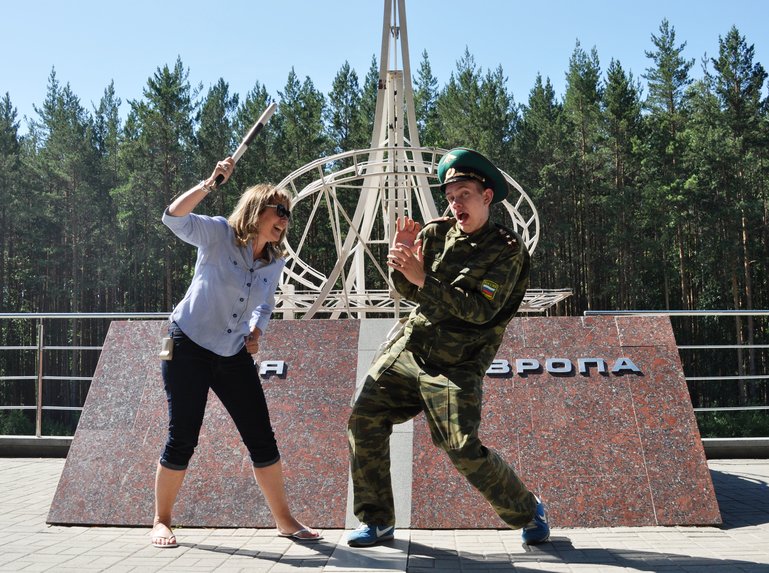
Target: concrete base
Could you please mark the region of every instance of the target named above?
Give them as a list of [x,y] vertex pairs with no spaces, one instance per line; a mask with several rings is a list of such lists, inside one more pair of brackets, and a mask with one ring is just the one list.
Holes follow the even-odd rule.
[[749,438],[703,438],[702,441],[707,459],[765,459],[769,458],[769,438]]
[[0,436],[0,457],[37,457],[66,458],[73,439],[72,437],[46,437],[24,436]]

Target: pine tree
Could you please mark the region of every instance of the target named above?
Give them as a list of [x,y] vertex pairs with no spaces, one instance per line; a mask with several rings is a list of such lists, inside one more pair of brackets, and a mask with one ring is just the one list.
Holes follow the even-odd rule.
[[438,81],[433,74],[426,49],[422,54],[422,58],[416,79],[414,81],[414,94],[416,118],[416,124],[420,134],[420,144],[424,147],[441,147],[443,143],[440,136],[440,129],[437,108],[437,101],[439,96]]
[[[229,95],[229,86],[221,77],[216,84],[209,89],[201,105],[198,119],[199,127],[197,133],[197,151],[198,163],[196,173],[199,173],[201,178],[208,177],[218,162],[232,154],[236,144],[233,132],[233,117],[238,105],[238,95]],[[223,191],[211,195],[203,203],[199,212],[213,214],[224,214],[227,209],[227,199],[230,194]]]
[[[534,86],[530,92],[527,103],[522,107],[520,124],[514,139],[512,168],[514,176],[527,192],[536,206],[543,229],[532,263],[531,285],[542,287],[567,288],[572,286],[566,259],[569,248],[566,242],[571,222],[564,210],[565,174],[561,166],[564,154],[563,115],[562,104],[556,100],[554,90],[549,78],[543,83],[541,75],[537,75]],[[567,307],[574,301],[572,297],[565,302]]]
[[332,144],[334,154],[363,148],[367,146],[370,135],[364,129],[362,119],[359,113],[362,95],[359,87],[357,74],[346,61],[334,78],[328,100],[328,105],[325,110],[325,123],[327,127],[327,136]]
[[103,167],[102,176],[102,185],[108,189],[115,187],[121,178],[120,169],[119,152],[122,135],[122,128],[119,110],[122,103],[121,99],[117,97],[114,86],[114,82],[110,82],[93,114],[94,124],[94,137]]
[[[29,235],[23,234],[29,229],[25,224],[31,217],[29,198],[25,193],[22,164],[22,139],[19,134],[16,108],[11,103],[10,96],[7,92],[0,102],[0,312],[22,312],[34,309],[25,298],[24,294],[32,285],[30,280],[34,274],[34,265],[40,258],[24,256],[24,246],[30,243]],[[34,399],[34,390],[31,385],[16,381],[0,382],[0,406],[9,406],[32,403]],[[0,351],[0,376],[8,374],[34,371],[34,364],[23,355],[28,353]],[[5,346],[29,344],[30,340],[24,337],[28,331],[22,321],[2,320],[0,324],[0,339]],[[11,425],[12,419],[28,426],[26,432],[34,432],[34,426],[22,411],[0,411],[0,430],[6,429],[3,433],[20,433],[24,430],[15,424]],[[26,249],[32,254],[34,247]]]
[[[233,175],[227,184],[229,188],[224,191],[228,199],[226,213],[231,212],[239,196],[247,187],[260,183],[278,183],[288,174],[279,166],[282,159],[276,149],[276,134],[283,119],[280,106],[267,124],[249,146],[247,151],[241,158]],[[237,110],[235,124],[241,141],[273,100],[264,85],[257,81]]]
[[106,198],[98,193],[100,166],[92,119],[80,103],[68,84],[62,87],[53,71],[50,76],[46,99],[41,108],[35,108],[40,118],[34,122],[37,138],[37,152],[31,163],[35,187],[41,192],[39,217],[47,222],[43,237],[38,236],[39,246],[46,258],[46,267],[42,275],[43,282],[36,294],[38,308],[50,305],[60,311],[76,312],[88,308],[93,290],[91,264],[94,244],[94,233],[101,220],[100,213]]
[[282,156],[281,167],[288,173],[320,157],[328,155],[330,151],[330,143],[326,135],[323,122],[326,104],[325,97],[314,86],[310,78],[306,78],[301,83],[292,68],[283,91],[278,93],[281,104],[281,121],[278,125],[278,139],[277,144]]
[[[727,256],[721,260],[722,274],[716,270],[714,276],[723,276],[722,289],[731,292],[731,306],[736,309],[754,310],[756,294],[765,301],[764,289],[753,289],[756,278],[766,286],[765,272],[755,266],[755,261],[765,261],[769,255],[765,241],[757,240],[766,221],[766,179],[767,175],[766,148],[766,102],[761,91],[768,76],[762,65],[754,62],[754,48],[733,26],[724,38],[719,38],[719,55],[711,60],[715,73],[706,72],[702,92],[710,98],[696,98],[692,132],[696,137],[691,169],[699,176],[705,166],[707,176],[696,179],[708,183],[697,187],[719,200],[712,208],[719,211],[719,216],[712,226],[721,229],[721,241],[712,248],[720,248]],[[739,380],[739,405],[747,405],[757,399],[765,404],[766,390],[761,385]],[[748,351],[737,349],[737,363],[739,375],[757,373],[758,356],[753,348]],[[744,323],[739,316],[736,320],[736,336],[738,344],[754,344],[755,326],[751,316]],[[718,153],[712,153],[717,145]]]
[[469,50],[465,48],[464,56],[457,62],[456,72],[452,72],[448,83],[442,92],[437,103],[438,120],[441,127],[441,137],[444,147],[448,149],[461,146],[469,147],[480,151],[480,132],[477,125],[479,122],[478,113],[481,95],[481,88],[482,74]]
[[125,183],[127,176],[120,161],[120,148],[122,144],[122,127],[119,112],[121,101],[116,95],[113,81],[105,90],[93,115],[95,143],[99,158],[98,192],[100,199],[100,219],[93,233],[95,253],[92,260],[95,264],[93,269],[97,292],[87,311],[110,312],[119,304],[120,282],[121,274],[118,266],[109,263],[115,253],[114,232],[117,215],[116,208],[112,199],[112,192]]
[[188,71],[178,58],[173,67],[162,66],[149,78],[143,94],[144,99],[130,102],[131,110],[126,122],[123,159],[130,174],[128,182],[114,192],[118,210],[120,244],[126,251],[117,253],[132,263],[125,270],[128,287],[123,303],[132,310],[151,311],[168,310],[177,301],[190,277],[194,253],[190,247],[179,243],[161,223],[161,215],[174,196],[190,187],[201,178],[197,171],[198,162],[193,141],[194,94],[188,79]]
[[512,162],[512,153],[511,144],[519,122],[518,110],[514,102],[513,96],[506,87],[507,79],[499,65],[494,71],[488,71],[483,77],[480,86],[476,125],[478,142],[477,149],[486,155],[499,167],[504,170],[510,170]]
[[[324,112],[326,103],[323,94],[316,90],[309,77],[301,83],[292,68],[284,90],[279,93],[281,104],[281,118],[277,125],[276,147],[281,161],[281,168],[287,175],[306,164],[330,154],[331,145],[326,135],[323,122]],[[315,268],[322,269],[332,268],[336,255],[327,219],[321,216],[307,231],[307,236],[303,252],[308,254],[306,261]],[[310,221],[314,206],[309,200],[294,204],[293,209],[296,214],[293,221]],[[288,239],[291,244],[298,244],[305,229],[299,228],[295,223],[289,228]],[[293,182],[300,188],[312,181],[308,179]],[[314,173],[309,176],[317,180],[318,174]]]
[[0,308],[4,312],[19,311],[18,290],[10,288],[12,284],[19,284],[16,275],[18,271],[14,260],[17,242],[22,239],[17,230],[17,221],[24,218],[19,183],[21,168],[21,143],[16,108],[12,105],[9,93],[7,91],[0,103],[0,297]]
[[685,237],[685,222],[677,217],[685,211],[684,207],[688,203],[683,185],[687,178],[682,168],[682,158],[685,151],[684,139],[679,135],[686,125],[685,91],[692,81],[689,74],[694,61],[685,59],[683,53],[687,43],[676,45],[675,29],[669,23],[667,19],[663,19],[659,29],[659,36],[650,36],[655,50],[646,52],[646,56],[654,61],[654,66],[646,70],[647,85],[649,94],[644,105],[651,112],[648,121],[649,128],[645,147],[644,168],[646,176],[645,203],[649,211],[647,216],[648,220],[656,222],[653,239],[659,247],[658,254],[651,259],[657,259],[664,297],[664,309],[680,306],[673,303],[673,291],[672,276],[677,272],[679,277],[680,305],[684,308],[692,308],[694,303],[691,287],[691,279]]
[[612,60],[608,68],[603,100],[606,134],[606,143],[612,161],[608,167],[611,185],[605,204],[607,214],[607,248],[610,255],[614,272],[609,271],[605,274],[608,285],[605,302],[609,308],[640,308],[638,304],[646,304],[636,297],[645,292],[641,265],[644,258],[638,256],[638,252],[648,252],[653,245],[645,244],[646,232],[639,224],[641,220],[640,157],[637,151],[637,142],[643,138],[641,113],[640,86],[635,82],[631,73],[626,73],[618,61]]
[[575,298],[579,308],[602,307],[601,298],[605,279],[602,275],[605,269],[600,260],[605,250],[603,231],[607,217],[602,205],[606,193],[604,168],[605,164],[601,109],[602,91],[599,59],[594,47],[588,55],[578,42],[570,59],[564,105],[565,132],[567,143],[565,159],[569,170],[567,185],[572,194],[566,200],[571,212],[567,214],[572,224],[568,244],[573,252],[569,257]]
[[[378,92],[380,88],[379,68],[377,62],[376,56],[372,56],[371,64],[363,83],[359,112],[360,121],[362,128],[367,135],[367,141],[371,144],[371,136],[373,130],[376,112],[376,105]],[[378,142],[373,142],[374,145]]]

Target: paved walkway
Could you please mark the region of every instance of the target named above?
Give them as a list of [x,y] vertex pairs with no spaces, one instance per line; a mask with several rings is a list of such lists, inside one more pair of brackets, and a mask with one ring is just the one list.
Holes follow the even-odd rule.
[[410,573],[480,571],[615,572],[769,572],[769,460],[716,460],[709,463],[724,523],[723,527],[656,527],[584,529],[554,529],[551,544],[524,549],[518,532],[491,530],[399,530],[394,541],[374,548],[352,549],[345,544],[343,530],[325,530],[322,542],[302,545],[275,536],[271,529],[177,529],[180,548],[163,550],[149,546],[148,529],[109,527],[66,527],[46,525],[45,521],[65,460],[0,458],[0,571],[109,572],[229,572],[292,573],[303,571],[344,573],[406,571]]

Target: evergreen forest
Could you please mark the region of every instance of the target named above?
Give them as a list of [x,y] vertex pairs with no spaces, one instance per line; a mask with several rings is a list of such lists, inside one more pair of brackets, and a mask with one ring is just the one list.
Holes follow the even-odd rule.
[[[646,68],[637,78],[614,59],[602,64],[597,53],[577,43],[569,59],[564,94],[556,94],[549,79],[540,77],[519,102],[508,89],[503,68],[482,69],[467,48],[448,79],[434,77],[426,51],[412,68],[420,145],[447,149],[462,145],[482,151],[521,184],[539,211],[543,231],[532,261],[532,288],[571,288],[574,294],[555,309],[558,314],[577,315],[587,310],[769,309],[769,105],[766,69],[755,60],[754,47],[734,26],[717,39],[716,55],[697,61],[684,57],[686,42],[676,37],[675,27],[665,19],[650,36]],[[314,159],[369,146],[379,79],[376,57],[363,78],[345,62],[336,74],[329,94],[320,93],[309,76],[302,79],[289,69],[285,85],[273,94],[256,78],[248,94],[231,93],[227,79],[211,79],[211,86],[192,85],[181,57],[150,72],[140,100],[123,102],[111,83],[90,110],[53,69],[48,78],[46,95],[23,130],[10,94],[0,97],[0,312],[166,312],[185,293],[195,259],[194,250],[175,239],[159,220],[171,198],[210,174],[216,161],[228,155],[271,100],[279,102],[278,111],[248,151],[227,186],[210,195],[198,211],[228,215],[241,189],[259,181],[277,182]],[[737,321],[736,338],[742,343],[767,341],[763,329],[747,319]],[[766,403],[766,381],[741,386],[739,403]],[[741,357],[740,372],[767,371],[766,350]],[[735,337],[735,322],[704,324],[711,342]],[[702,401],[722,405],[729,400],[717,397]]]

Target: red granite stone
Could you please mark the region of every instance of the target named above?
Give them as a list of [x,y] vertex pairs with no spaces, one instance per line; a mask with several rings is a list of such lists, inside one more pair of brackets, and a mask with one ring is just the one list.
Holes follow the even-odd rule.
[[[48,516],[49,523],[129,525],[149,525],[153,516],[155,467],[166,437],[167,409],[157,352],[165,323],[151,322],[116,322],[111,325],[75,437]],[[286,376],[263,376],[262,381],[282,459],[287,490],[293,512],[307,523],[317,527],[344,527],[347,495],[347,461],[346,422],[356,373],[358,321],[277,321],[272,321],[257,358],[286,361]],[[182,525],[216,527],[270,527],[275,525],[254,480],[250,460],[236,429],[217,397],[211,392],[200,438],[175,507],[174,522]]]
[[[560,318],[528,317],[514,319],[507,331],[523,335],[506,337],[496,357],[514,364],[516,358],[536,358],[544,368],[524,375],[487,376],[484,382],[484,407],[480,438],[510,462],[527,485],[547,502],[554,527],[595,527],[657,525],[714,525],[721,520],[669,320],[661,317],[570,317]],[[412,497],[412,526],[418,528],[502,527],[502,522],[485,501],[453,468],[444,453],[432,445],[425,419],[420,415],[415,425],[414,448],[415,464]],[[604,358],[607,363],[607,374],[598,373],[593,367],[586,376],[576,371],[578,358]],[[545,358],[568,358],[575,366],[570,374],[550,374],[544,367]],[[611,373],[616,360],[627,357],[642,373]]]
[[[547,502],[554,527],[719,524],[720,517],[669,321],[660,317],[523,317],[512,321],[497,357],[514,365],[517,358],[537,359],[544,365],[536,372],[485,377],[482,440],[511,463],[525,482]],[[110,328],[85,407],[47,520],[51,523],[78,524],[149,525],[153,512],[153,482],[156,463],[165,439],[167,411],[156,352],[164,324],[156,322],[116,322]],[[282,458],[291,506],[300,518],[316,527],[339,528],[345,525],[348,471],[346,429],[350,397],[356,376],[359,320],[284,321],[274,320],[257,359],[286,361],[286,373],[262,378]],[[270,527],[274,524],[252,476],[250,461],[235,428],[216,397],[211,395],[198,447],[177,503],[174,522],[190,526],[227,527]],[[445,454],[433,445],[422,415],[415,420],[411,527],[419,528],[496,528],[505,526],[484,500],[452,467]],[[576,371],[578,358],[604,358],[608,364],[605,374],[592,367],[586,375]],[[544,368],[546,358],[570,359],[576,370],[553,375]],[[642,373],[610,371],[619,357],[631,360]]]

